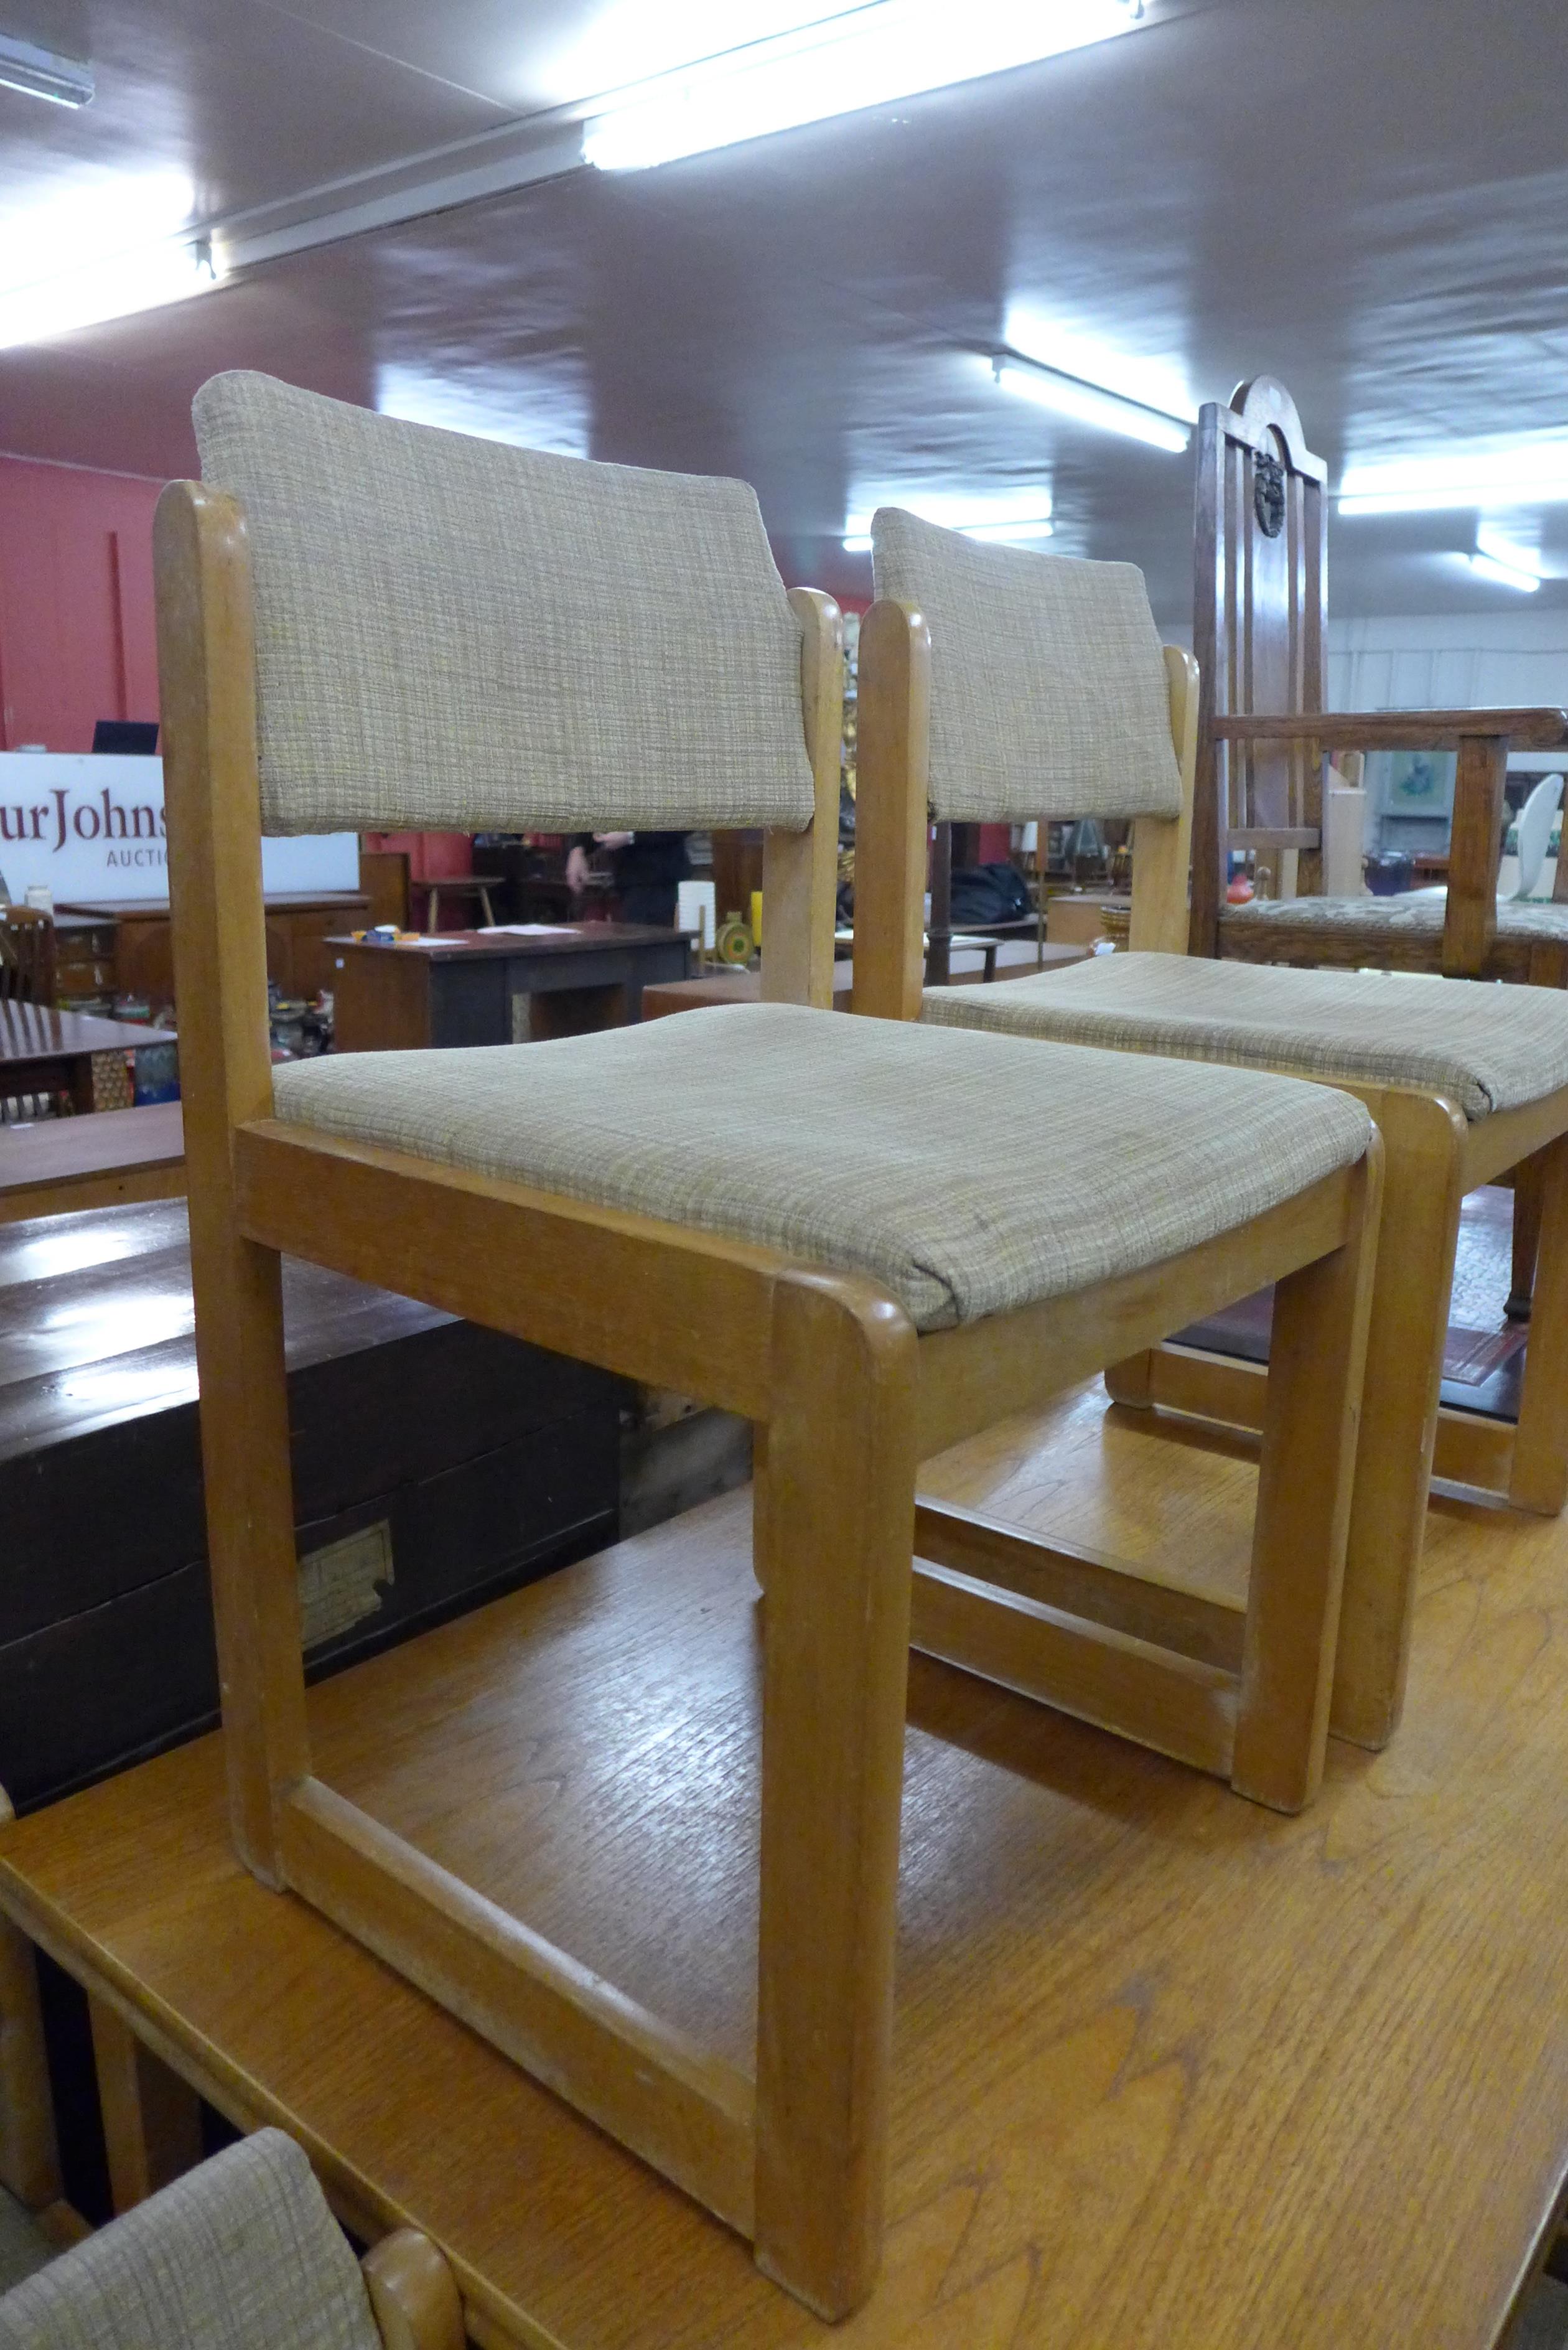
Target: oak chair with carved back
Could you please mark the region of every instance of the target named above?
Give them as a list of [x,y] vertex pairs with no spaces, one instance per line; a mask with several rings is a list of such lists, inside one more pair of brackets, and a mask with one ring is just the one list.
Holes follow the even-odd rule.
[[[1568,861],[1560,864],[1556,905],[1498,903],[1505,775],[1510,749],[1559,749],[1568,743],[1568,720],[1560,709],[1326,712],[1327,493],[1325,463],[1308,450],[1296,404],[1277,380],[1262,375],[1238,388],[1228,408],[1210,401],[1199,411],[1197,442],[1193,644],[1199,669],[1197,787],[1193,827],[1191,951],[1234,960],[1352,969],[1368,966],[1568,986]],[[1322,867],[1325,771],[1332,756],[1378,750],[1456,752],[1458,765],[1447,899],[1324,895]],[[1274,889],[1241,906],[1226,902],[1230,853],[1238,849],[1268,860]],[[1278,887],[1293,862],[1300,893]]]
[[[1138,1624],[1064,1642],[1056,1613],[967,1574],[935,1575],[929,1607],[955,1659],[1018,1687],[1075,1685],[1078,1705],[1289,1809],[1310,1797],[1321,1768],[1343,1513],[1381,1162],[1365,1114],[1333,1095],[1243,1073],[1177,1071],[1161,1090],[1159,1167],[1141,1168],[1147,1098],[1115,1105],[1119,1062],[999,1043],[978,1067],[971,1042],[830,1016],[841,720],[841,623],[828,600],[779,583],[753,494],[739,483],[637,472],[468,441],[239,374],[209,383],[195,406],[206,482],[166,488],[155,529],[170,846],[207,1513],[234,1835],[255,1875],[303,1896],[751,2240],[760,2266],[822,2315],[843,2316],[871,2289],[880,2245],[916,1462],[1277,1273],[1287,1366],[1271,1398],[1270,1461],[1255,1535],[1264,1628],[1200,1628],[1179,1657],[1147,1654]],[[316,1776],[300,1655],[280,1296],[286,1252],[750,1419],[761,1438],[753,1561],[764,1590],[755,2070],[722,2061]],[[541,1045],[269,1062],[261,867],[262,829],[584,828],[624,823],[764,827],[764,1002]],[[452,1803],[485,1805],[455,1762]]]
[[[878,597],[860,631],[856,1011],[948,1028],[1288,1073],[1340,1087],[1367,1106],[1384,1133],[1386,1169],[1332,1725],[1361,1744],[1382,1745],[1398,1722],[1435,1441],[1439,1472],[1551,1514],[1568,1500],[1568,997],[1546,989],[1511,991],[1395,973],[1274,969],[1189,954],[1185,819],[1151,811],[1141,786],[1154,751],[1129,758],[1123,718],[1170,686],[1169,733],[1191,776],[1199,684],[1189,655],[1159,647],[1140,577],[1129,567],[981,546],[891,509],[872,523]],[[1016,820],[1042,805],[1049,815],[1129,815],[1135,817],[1130,951],[1000,986],[922,990],[918,950],[927,807],[986,821]],[[1438,1411],[1460,1197],[1534,1153],[1543,1174],[1542,1275],[1517,1430]],[[1118,1399],[1257,1428],[1267,1388],[1260,1369],[1162,1346],[1116,1366],[1106,1381]],[[1124,608],[1121,629],[1084,622],[1113,581]]]

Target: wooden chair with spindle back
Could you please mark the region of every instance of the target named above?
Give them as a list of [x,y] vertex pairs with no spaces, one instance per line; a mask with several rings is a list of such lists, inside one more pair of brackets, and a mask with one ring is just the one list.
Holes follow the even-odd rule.
[[[1392,1734],[1400,1711],[1435,1437],[1440,1471],[1548,1515],[1568,1502],[1568,997],[1552,989],[1504,990],[1397,973],[1280,969],[1189,954],[1185,840],[1151,811],[1117,727],[1161,690],[1160,651],[1140,576],[1128,567],[973,543],[893,509],[872,522],[877,598],[860,631],[856,1012],[1048,1042],[1313,1076],[1356,1096],[1378,1120],[1387,1152],[1387,1196],[1378,1250],[1333,1725],[1357,1742],[1377,1747]],[[1016,820],[1039,809],[1044,777],[1046,814],[1135,816],[1130,951],[1002,986],[921,990],[919,954],[928,778],[932,809],[983,821]],[[1543,1181],[1542,1274],[1517,1430],[1438,1411],[1461,1195],[1539,1152]],[[1257,1428],[1267,1392],[1260,1368],[1162,1346],[1115,1367],[1106,1382],[1118,1399]],[[1190,656],[1165,649],[1175,742],[1191,743],[1198,697]],[[1089,623],[1110,578],[1123,604],[1121,627]]]
[[25,904],[0,905],[0,1000],[50,1004],[55,1001],[57,980],[56,930],[52,915]]
[[[1334,1095],[1244,1073],[1171,1069],[1157,1089],[1158,1163],[1143,1164],[1150,1101],[1118,1059],[951,1038],[830,1016],[842,706],[842,624],[826,598],[783,588],[746,486],[537,454],[387,419],[244,373],[209,383],[195,404],[206,482],[166,487],[154,530],[170,844],[207,1513],[234,1835],[253,1872],[310,1900],[751,2240],[765,2272],[825,2316],[843,2316],[870,2290],[880,2245],[916,1462],[1275,1274],[1292,1343],[1272,1414],[1255,1536],[1263,1612],[1240,1638],[1227,1618],[1187,1635],[1222,1651],[1146,1659],[1137,1627],[1067,1635],[1055,1610],[966,1575],[935,1576],[929,1609],[950,1654],[996,1679],[1048,1690],[1288,1809],[1318,1780],[1381,1157],[1366,1113]],[[752,1558],[767,1596],[760,1674],[761,1822],[754,2064],[727,2062],[585,1964],[315,1775],[301,1659],[280,1284],[286,1252],[750,1419],[763,1440]],[[646,826],[764,827],[764,1002],[540,1045],[270,1062],[260,840],[266,829],[587,829],[628,818]],[[554,1861],[524,1837],[508,1862],[519,1903],[548,1898]],[[454,1762],[451,1804],[488,1803]]]
[[[1307,449],[1298,409],[1283,385],[1264,375],[1239,387],[1229,407],[1203,406],[1197,433],[1194,641],[1200,676],[1192,891],[1192,951],[1251,962],[1352,969],[1370,966],[1561,987],[1568,985],[1568,860],[1559,860],[1552,905],[1497,899],[1508,752],[1563,746],[1563,713],[1554,708],[1326,714],[1327,467]],[[1324,885],[1324,819],[1334,814],[1329,761],[1376,750],[1455,752],[1458,761],[1447,892],[1339,896]],[[1529,1161],[1517,1170],[1511,1316],[1528,1319],[1542,1206],[1542,1170]],[[1230,852],[1239,848],[1269,864],[1269,889],[1241,905],[1227,902]],[[1359,873],[1357,843],[1334,862]]]
[[[1191,951],[1251,962],[1430,972],[1563,987],[1568,977],[1568,860],[1560,860],[1556,905],[1498,903],[1504,781],[1510,749],[1560,749],[1568,740],[1561,709],[1326,712],[1327,467],[1308,450],[1296,404],[1278,380],[1263,375],[1239,388],[1228,408],[1209,402],[1200,410],[1197,438],[1194,647],[1199,668],[1198,763],[1193,831]],[[1323,895],[1321,866],[1325,764],[1333,755],[1377,750],[1455,752],[1459,757],[1447,899]],[[1238,906],[1226,902],[1230,852],[1237,849],[1271,860],[1274,893]],[[1293,866],[1298,889],[1282,889]]]

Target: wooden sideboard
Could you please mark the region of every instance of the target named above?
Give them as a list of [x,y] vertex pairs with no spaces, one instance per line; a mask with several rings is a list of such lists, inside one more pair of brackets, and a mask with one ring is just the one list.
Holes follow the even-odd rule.
[[[169,900],[104,900],[62,903],[57,983],[62,1002],[70,1003],[113,995],[143,998],[153,1011],[175,1000]],[[370,899],[361,891],[270,892],[265,899],[268,972],[286,995],[310,999],[332,984],[332,961],[325,944],[329,934],[367,924]]]

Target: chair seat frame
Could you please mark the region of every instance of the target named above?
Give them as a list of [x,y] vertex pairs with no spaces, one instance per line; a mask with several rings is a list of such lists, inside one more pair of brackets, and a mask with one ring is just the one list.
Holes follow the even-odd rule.
[[[1381,1175],[1378,1149],[1264,1215],[1166,1263],[993,1320],[921,1336],[899,1306],[859,1276],[800,1265],[771,1251],[321,1134],[274,1118],[266,1026],[250,576],[242,511],[221,493],[175,483],[159,505],[160,632],[204,1468],[232,1824],[240,1856],[264,1882],[297,1892],[753,2241],[758,2265],[823,2317],[841,2318],[866,2298],[877,2270],[886,2158],[905,1698],[910,1627],[937,1653],[1224,1774],[1245,1794],[1291,1810],[1311,1797],[1323,1761]],[[306,1258],[632,1378],[676,1389],[749,1419],[761,1434],[753,1562],[764,1590],[758,2009],[754,2068],[749,2074],[700,2047],[320,1781],[313,1773],[300,1640],[281,1296],[282,1256]],[[1278,1357],[1268,1387],[1250,1605],[1238,1638],[1149,1586],[1141,1615],[1084,1558],[992,1536],[984,1575],[963,1513],[922,1511],[921,1537],[938,1555],[913,1575],[918,1462],[1272,1280],[1278,1283]],[[820,814],[810,834],[767,839],[768,993],[829,1004],[839,722],[836,611],[799,590],[805,727]]]

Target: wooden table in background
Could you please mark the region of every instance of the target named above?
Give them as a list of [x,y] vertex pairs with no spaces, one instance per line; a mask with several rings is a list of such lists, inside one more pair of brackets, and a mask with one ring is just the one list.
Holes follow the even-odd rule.
[[31,1003],[0,1000],[0,1099],[34,1093],[67,1092],[78,1111],[91,1111],[94,1107],[93,1055],[173,1045],[174,1031],[106,1019]]
[[685,934],[647,926],[602,923],[537,931],[466,931],[419,938],[392,947],[337,937],[329,941],[337,1048],[345,1051],[502,1044],[589,1032],[639,1021],[644,984],[686,977],[691,952]]
[[[641,1016],[646,1020],[707,1006],[761,1001],[761,974],[754,971],[716,969],[680,982],[649,984],[644,988]],[[1093,957],[1088,946],[1045,946],[1037,951],[1034,944],[1003,941],[997,947],[998,962],[991,984],[1038,975],[1040,970],[1060,970]],[[853,1007],[853,963],[848,959],[836,961],[833,972],[833,1009],[847,1011]],[[950,984],[980,983],[982,977],[982,956],[975,951],[956,949]]]
[[[360,891],[269,892],[265,900],[268,975],[286,996],[311,999],[332,983],[327,932],[360,926],[368,918],[369,896]],[[143,1000],[154,1008],[175,1001],[169,900],[165,899],[68,901],[57,912],[113,925],[111,992]],[[105,958],[99,951],[95,967],[101,969]]]
[[[1444,1502],[1433,1507],[1406,1728],[1382,1757],[1333,1744],[1322,1800],[1299,1820],[1271,1815],[1195,1773],[925,1659],[911,1667],[888,2229],[883,2275],[869,2305],[833,2335],[760,2276],[742,2241],[293,1897],[265,1891],[229,1851],[217,1742],[173,1752],[0,1832],[0,1907],[88,1989],[110,2048],[139,2043],[144,2102],[117,2101],[118,2175],[136,2179],[171,2158],[167,2065],[244,2128],[275,2121],[305,2145],[341,2214],[369,2237],[404,2222],[428,2230],[454,2263],[476,2343],[570,2350],[1491,2350],[1552,2230],[1568,2172],[1568,1526]],[[753,2026],[757,1598],[746,1559],[750,1497],[741,1492],[311,1690],[316,1765],[325,1780],[708,2045],[736,2058]],[[1095,1386],[930,1463],[924,1482],[948,1499],[1168,1570],[1232,1607],[1246,1575],[1256,1470],[1246,1451],[1151,1433]]]
[[182,1197],[186,1187],[181,1104],[170,1102],[92,1116],[50,1119],[0,1129],[0,1223],[90,1208]]

